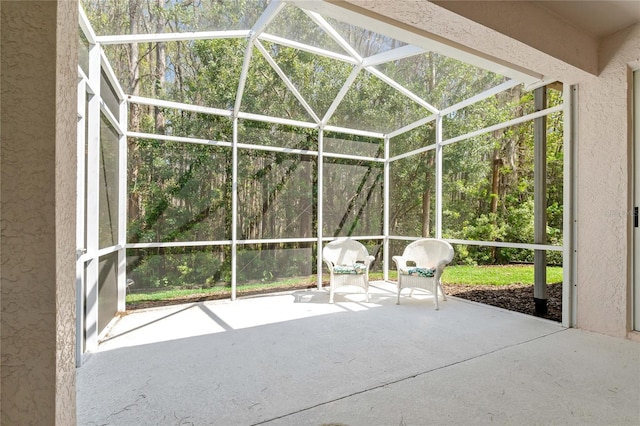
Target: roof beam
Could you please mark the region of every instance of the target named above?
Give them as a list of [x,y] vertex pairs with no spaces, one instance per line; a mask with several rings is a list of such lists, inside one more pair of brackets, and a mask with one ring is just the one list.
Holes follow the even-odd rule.
[[358,63],[356,59],[350,56],[345,55],[316,47],[294,41],[277,36],[265,33],[262,33],[259,37],[260,40],[266,41],[274,43],[295,49],[308,52],[314,54],[328,58],[350,63],[354,65]]
[[156,99],[130,95],[126,98],[128,102],[142,105],[157,106],[157,107],[174,109],[178,110],[195,112],[220,116],[231,117],[233,113],[230,111],[216,108],[200,106],[191,104]]
[[555,107],[549,108],[504,122],[485,128],[449,139],[442,142],[443,146],[468,139],[498,130],[509,127],[529,121],[557,112],[562,112],[565,105],[559,105]]
[[438,115],[439,110],[421,98],[398,83],[373,67],[366,67],[365,69],[370,73],[386,83],[395,89],[402,94],[421,106],[433,113]]
[[301,10],[306,14],[338,44],[342,48],[359,63],[361,63],[363,59],[361,55],[327,22],[324,18],[317,13],[304,9]]
[[232,31],[214,31],[192,32],[170,33],[142,34],[121,35],[107,36],[96,36],[96,41],[103,45],[140,43],[153,42],[168,42],[177,41],[200,40],[216,39],[239,38],[245,38],[249,36],[250,30],[234,30]]
[[352,71],[340,90],[333,102],[327,111],[325,115],[322,120],[322,125],[326,125],[343,99],[346,95],[349,89],[357,77],[362,67],[357,65]]
[[430,122],[435,120],[438,114],[433,114],[429,116],[412,123],[387,134],[387,137],[393,138],[407,132],[419,127]]
[[254,44],[258,49],[269,64],[274,70],[282,80],[287,87],[293,94],[307,112],[313,119],[317,123],[321,123],[321,120],[316,114],[295,86],[287,76],[282,70],[260,42],[259,40],[255,40]]
[[441,110],[441,115],[447,115],[453,112],[461,109],[502,92],[512,88],[521,84],[519,81],[514,80],[510,80],[505,82],[486,91],[474,96],[463,101]]
[[253,44],[248,38],[244,58],[243,65],[242,67],[238,85],[238,89],[236,93],[236,97],[234,106],[233,113],[236,117],[239,114],[245,87],[252,56],[253,48]]
[[365,67],[378,65],[383,63],[400,60],[409,57],[415,56],[419,54],[426,53],[425,49],[412,45],[406,45],[399,48],[384,52],[368,57],[363,60],[363,64]]
[[88,42],[91,44],[96,44],[96,35],[84,10],[80,2],[79,3],[79,25]]
[[[466,63],[522,82],[526,84],[532,84],[542,79],[543,75],[490,55],[481,52],[445,38],[437,34],[397,21],[392,22],[385,16],[363,7],[352,4],[353,0],[288,0],[288,2],[295,4],[303,9],[365,28],[375,28],[376,32],[392,37],[403,42],[421,47],[426,50],[435,52]],[[415,3],[416,7],[433,7],[427,2],[405,2],[411,5]],[[426,6],[417,6],[422,3]]]
[[267,7],[255,23],[251,30],[251,41],[255,40],[265,29],[272,21],[281,10],[285,7],[285,3],[284,3],[279,0],[273,0]]

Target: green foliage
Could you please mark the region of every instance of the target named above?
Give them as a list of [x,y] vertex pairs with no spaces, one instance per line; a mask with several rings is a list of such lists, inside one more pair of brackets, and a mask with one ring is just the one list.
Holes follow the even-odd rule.
[[[384,163],[355,159],[351,156],[384,158],[384,139],[324,132],[323,150],[330,155],[323,159],[323,187],[319,188],[319,160],[312,152],[320,150],[319,130],[240,119],[238,125],[237,235],[239,239],[312,238],[318,234],[318,193],[322,191],[323,236],[379,235],[383,233]],[[259,43],[311,107],[311,114],[282,80],[258,47],[252,46],[246,84],[241,88],[240,76],[247,47],[247,38],[219,39],[109,46],[105,50],[125,92],[232,111],[240,89],[244,90],[239,111],[310,122],[323,118],[353,71],[355,65],[259,39]],[[129,109],[130,129],[149,133],[198,138],[211,142],[196,144],[131,138],[128,143],[128,243],[220,242],[232,239],[233,121],[227,117],[139,105]],[[533,243],[533,125],[525,123],[443,146],[443,237],[469,240]],[[387,134],[431,115],[429,111],[376,76],[380,72],[440,110],[505,82],[503,77],[431,52],[376,65],[374,70],[361,70],[326,124]],[[143,32],[249,29],[268,4],[267,0],[168,1],[126,2],[111,0],[82,0],[98,35]],[[196,249],[137,249],[130,254],[129,273],[140,287],[220,285],[231,280],[231,246],[214,244]],[[436,200],[435,157],[434,149],[390,163],[390,234],[406,236],[434,236]],[[264,282],[316,273],[315,252],[307,243],[238,246],[238,283]],[[444,141],[534,112],[533,94],[518,86],[449,114],[442,121]],[[561,112],[547,116],[547,244],[562,244],[563,121]],[[266,28],[267,33],[343,54],[342,48],[295,6],[288,4]],[[329,18],[328,22],[365,58],[403,45],[397,40]],[[471,246],[457,247],[455,263],[474,265],[532,261],[533,251]],[[391,157],[436,144],[436,119],[389,140]],[[549,106],[562,104],[562,91],[548,89]],[[560,264],[561,252],[548,252],[549,262]],[[271,152],[268,147],[286,147],[293,152]]]
[[[456,266],[448,266],[443,273],[442,282],[446,284],[487,285],[494,285],[498,286],[514,284],[534,284],[534,270],[533,266],[527,265],[473,266],[460,265]],[[558,283],[563,281],[562,267],[552,266],[546,267],[547,284]]]
[[210,249],[193,249],[177,248],[161,249],[141,249],[128,251],[128,277],[134,281],[133,289],[137,290],[149,288],[161,288],[174,286],[178,283],[185,287],[210,287],[230,279],[229,264],[225,260],[228,256],[227,250]]
[[[526,284],[533,285],[534,281],[533,266],[450,266],[445,269],[442,279],[444,284],[486,285],[500,286],[514,284]],[[151,301],[164,301],[189,297],[230,297],[231,285],[221,285],[214,287],[192,288],[169,288],[148,292],[131,292],[125,297],[129,309],[143,303]],[[250,292],[270,290],[275,288],[285,289],[305,288],[316,283],[316,275],[308,277],[297,277],[285,279],[274,278],[237,286],[237,295],[241,296]],[[562,267],[547,267],[547,284],[562,282]],[[369,280],[382,280],[382,272],[371,272]],[[390,279],[394,281],[397,277],[394,271],[390,271]],[[324,275],[322,280],[328,283],[328,276]]]

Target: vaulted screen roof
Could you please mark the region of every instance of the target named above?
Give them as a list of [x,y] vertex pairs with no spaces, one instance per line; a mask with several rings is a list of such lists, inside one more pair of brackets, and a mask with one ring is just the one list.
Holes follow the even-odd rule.
[[[500,75],[495,70],[505,71],[504,67],[435,41],[421,38],[418,44],[409,44],[403,39],[412,38],[410,34],[381,23],[370,29],[377,22],[365,17],[354,17],[334,6],[321,1],[239,0],[130,2],[95,0],[85,0],[84,6],[96,35],[94,40],[104,46],[107,57],[122,69],[114,69],[125,93],[229,111],[235,114],[242,112],[315,125],[387,134],[422,119],[517,77],[519,82],[532,83],[541,77],[510,70]],[[133,45],[147,49],[150,55],[157,55],[156,62],[163,64],[163,76],[157,76],[157,69],[144,69],[145,62],[124,68]],[[456,79],[464,70],[465,80]],[[456,58],[472,59],[470,64]]]

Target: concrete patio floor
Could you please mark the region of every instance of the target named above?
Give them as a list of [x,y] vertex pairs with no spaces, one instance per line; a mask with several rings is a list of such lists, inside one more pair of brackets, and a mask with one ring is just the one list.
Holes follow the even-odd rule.
[[363,294],[337,294],[333,305],[328,304],[328,291],[308,290],[228,301],[215,301],[136,311],[119,318],[98,348],[77,371],[77,413],[79,425],[356,425],[467,425],[490,424],[534,425],[640,425],[640,343],[561,327],[554,322],[453,298],[441,303],[437,312],[430,294],[415,291],[413,299],[404,295],[399,306],[395,304],[395,285],[376,281],[371,286],[370,303],[365,303]]

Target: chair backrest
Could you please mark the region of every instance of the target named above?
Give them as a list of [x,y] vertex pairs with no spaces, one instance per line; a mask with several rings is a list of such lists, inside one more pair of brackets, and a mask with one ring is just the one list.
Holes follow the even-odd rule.
[[453,247],[447,242],[443,240],[430,238],[426,238],[412,242],[405,249],[402,256],[411,261],[415,262],[417,267],[426,267],[431,268],[436,266],[441,261],[446,261],[447,264],[453,259],[454,253]]
[[330,242],[323,248],[323,258],[328,260],[337,265],[348,265],[356,263],[358,261],[366,261],[368,254],[366,247],[358,241],[347,238],[340,238]]

